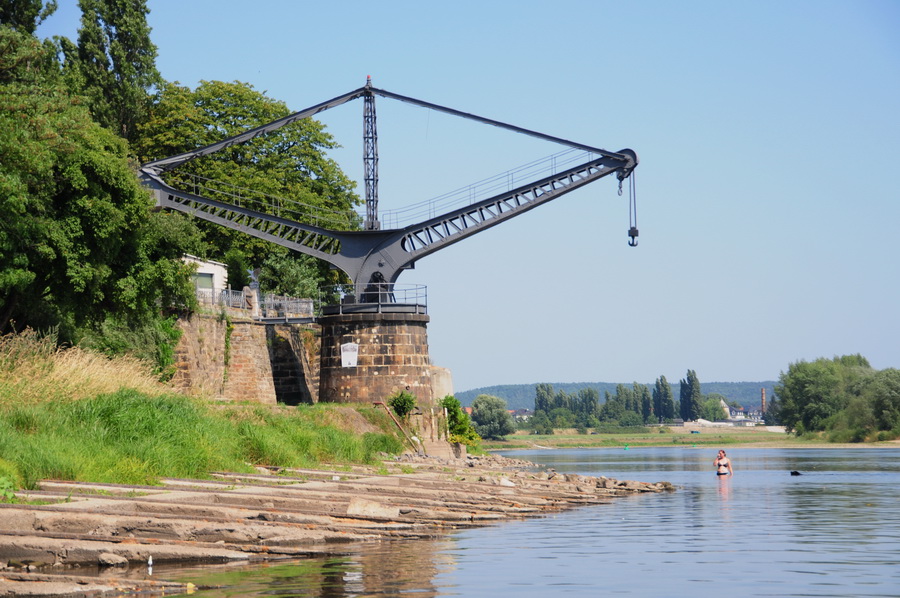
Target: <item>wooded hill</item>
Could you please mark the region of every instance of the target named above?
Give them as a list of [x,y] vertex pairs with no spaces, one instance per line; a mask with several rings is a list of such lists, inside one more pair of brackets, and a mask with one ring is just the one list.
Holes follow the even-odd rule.
[[[717,382],[701,383],[701,392],[705,395],[713,393],[721,394],[730,402],[737,402],[747,410],[759,410],[761,403],[761,389],[765,387],[767,401],[771,401],[774,396],[775,381],[764,381],[760,382]],[[455,393],[455,396],[463,406],[469,406],[477,395],[486,394],[506,399],[509,409],[533,409],[535,396],[535,384],[517,384],[489,386]],[[593,388],[599,392],[601,403],[605,398],[605,392],[615,395],[618,383],[596,382],[581,382],[579,383],[552,383],[554,391],[563,391],[569,394],[576,394],[580,389]],[[679,380],[670,381],[674,398],[678,401],[679,391]],[[622,383],[630,388],[634,383]],[[654,382],[646,384],[652,389]]]

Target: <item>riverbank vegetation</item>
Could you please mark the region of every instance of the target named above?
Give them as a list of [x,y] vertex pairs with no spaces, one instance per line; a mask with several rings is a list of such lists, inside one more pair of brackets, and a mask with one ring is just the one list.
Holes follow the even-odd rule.
[[[763,417],[765,424],[785,426],[786,430],[803,439],[842,443],[889,441],[900,438],[900,369],[876,370],[859,354],[792,363],[780,376],[773,396]],[[552,384],[535,385],[534,415],[522,425],[522,429],[545,440],[530,439],[527,443],[573,446],[606,446],[623,444],[623,435],[638,434],[633,441],[642,444],[666,444],[653,436],[654,431],[680,430],[665,424],[703,420],[715,421],[729,419],[731,410],[742,406],[717,393],[701,394],[699,378],[693,370],[688,370],[686,378],[681,380],[679,398],[675,400],[666,378],[660,376],[653,388],[636,383],[631,387],[619,383],[614,394],[607,391],[602,402],[596,389],[585,388],[571,394],[561,390],[554,392]],[[556,442],[545,439],[562,429],[574,429],[581,437]],[[701,439],[691,438],[691,442],[705,443],[708,435]],[[753,439],[743,435],[741,442]]]
[[857,442],[900,438],[900,369],[875,370],[863,356],[857,354],[792,363],[786,372],[782,373],[776,388],[776,399],[773,403],[774,416],[789,430],[800,436],[821,436],[833,442]]
[[[184,253],[228,264],[230,286],[237,290],[250,283],[248,271],[257,271],[261,292],[312,298],[320,285],[337,283],[340,276],[324,262],[180,213],[156,211],[150,193],[139,184],[135,166],[194,149],[292,113],[287,105],[240,82],[203,81],[194,90],[166,81],[157,68],[146,1],[79,0],[82,16],[77,39],[35,37],[39,23],[56,9],[56,2],[33,0],[0,4],[0,210],[5,215],[0,230],[0,333],[54,329],[60,343],[85,345],[111,355],[130,354],[153,363],[160,378],[172,375],[171,349],[179,339],[172,318],[197,308],[191,267],[182,260]],[[211,198],[239,197],[243,205],[296,220],[350,230],[358,227],[356,186],[327,155],[337,144],[319,121],[304,119],[229,150],[197,159],[160,175],[170,183],[189,184]]]
[[142,363],[129,357],[110,358],[78,348],[58,349],[54,339],[28,332],[0,337],[0,484],[31,488],[40,479],[51,478],[126,484],[153,484],[163,477],[207,478],[214,471],[249,472],[258,466],[313,467],[322,464],[374,463],[382,453],[398,454],[404,449],[385,413],[366,406],[323,405],[292,407],[210,402],[171,393]]

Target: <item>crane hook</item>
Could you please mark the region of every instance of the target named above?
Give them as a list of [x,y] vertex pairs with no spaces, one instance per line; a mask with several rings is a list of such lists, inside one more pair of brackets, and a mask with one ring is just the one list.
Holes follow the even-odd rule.
[[[629,229],[628,234],[630,238],[628,244],[632,247],[636,247],[638,244],[637,238],[639,234],[637,226],[636,190],[634,171],[632,172],[629,178]],[[620,182],[620,195],[621,193],[621,180]]]
[[638,230],[635,226],[631,226],[629,230],[628,234],[630,238],[628,242],[629,246],[634,247],[638,246],[637,238],[639,234]]

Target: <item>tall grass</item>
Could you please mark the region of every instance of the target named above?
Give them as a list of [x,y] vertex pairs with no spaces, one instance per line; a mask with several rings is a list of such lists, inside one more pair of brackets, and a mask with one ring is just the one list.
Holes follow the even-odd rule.
[[204,478],[216,470],[251,472],[255,465],[311,467],[321,463],[362,463],[375,461],[379,452],[401,453],[402,445],[394,433],[368,432],[361,435],[322,421],[333,421],[330,406],[272,407],[257,405],[210,404],[198,399],[171,393],[131,359],[111,359],[77,349],[57,350],[53,338],[29,333],[0,338],[0,478],[10,479],[19,487],[34,488],[39,480],[49,478],[129,484],[153,484],[163,477]]
[[167,391],[142,361],[128,357],[109,358],[99,353],[83,350],[77,347],[63,348],[58,347],[55,333],[42,334],[27,328],[23,333],[0,336],[0,404],[11,403],[33,403],[46,401],[73,400],[114,392],[124,387],[135,389],[148,394],[160,394]]

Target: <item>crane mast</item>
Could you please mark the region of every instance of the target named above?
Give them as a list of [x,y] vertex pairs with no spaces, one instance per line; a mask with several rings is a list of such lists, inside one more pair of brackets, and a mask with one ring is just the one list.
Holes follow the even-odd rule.
[[367,231],[380,230],[380,223],[378,217],[378,160],[375,97],[371,90],[371,78],[368,76],[363,96],[364,104],[364,176],[366,215],[364,226]]

